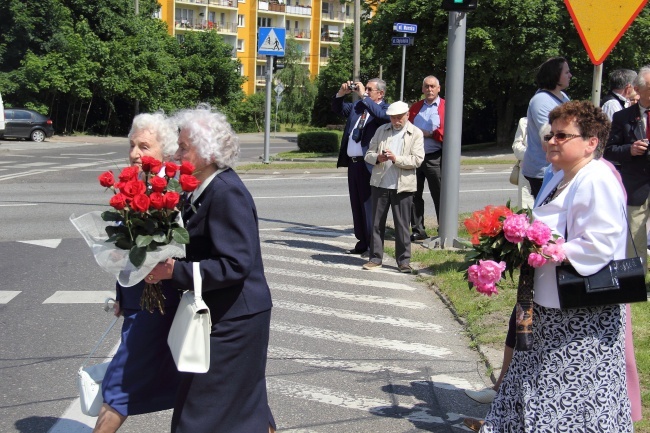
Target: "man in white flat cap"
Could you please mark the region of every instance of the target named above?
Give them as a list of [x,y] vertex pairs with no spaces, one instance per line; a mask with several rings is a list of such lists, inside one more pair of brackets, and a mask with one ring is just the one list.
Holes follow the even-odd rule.
[[409,121],[408,106],[405,102],[398,101],[391,104],[386,111],[391,123],[379,127],[370,142],[369,148],[365,155],[365,161],[373,166],[371,177],[372,227],[369,261],[362,267],[367,270],[379,269],[382,265],[385,228],[389,207],[392,211],[395,228],[395,253],[399,272],[410,274],[413,270],[410,264],[411,250],[410,229],[411,211],[414,193],[417,187],[416,170],[421,164],[424,158],[423,133]]

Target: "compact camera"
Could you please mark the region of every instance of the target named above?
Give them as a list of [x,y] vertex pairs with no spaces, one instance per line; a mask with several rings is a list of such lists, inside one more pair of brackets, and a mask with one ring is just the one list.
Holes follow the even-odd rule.
[[358,87],[359,86],[355,83],[352,83],[348,85],[348,88],[352,91],[356,91]]

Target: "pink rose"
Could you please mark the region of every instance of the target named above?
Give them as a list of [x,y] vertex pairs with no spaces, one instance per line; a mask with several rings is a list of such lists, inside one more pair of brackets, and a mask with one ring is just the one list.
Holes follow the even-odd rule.
[[479,282],[483,285],[488,284],[496,284],[501,278],[501,274],[506,268],[506,263],[502,261],[498,263],[492,260],[479,260],[478,278]]
[[544,246],[542,250],[544,255],[551,258],[551,260],[557,263],[560,263],[565,260],[566,256],[563,249],[563,245],[565,241],[563,238],[559,238],[554,243],[550,243]]
[[528,264],[534,268],[538,268],[544,265],[547,261],[541,254],[535,253],[531,253],[528,257]]
[[476,285],[475,286],[479,284],[478,274],[479,270],[479,266],[476,264],[469,266],[467,273],[468,275],[468,281],[474,285]]
[[503,229],[505,238],[509,241],[513,243],[519,243],[523,241],[526,235],[528,229],[530,225],[528,219],[527,215],[523,214],[513,214],[505,218],[503,225]]
[[552,233],[550,228],[544,223],[540,221],[534,221],[530,226],[527,231],[527,236],[535,245],[541,246],[546,245],[550,241],[552,237]]
[[494,294],[498,294],[498,291],[495,284],[491,283],[487,283],[489,284],[482,284],[476,285],[476,288],[478,292],[485,294],[485,295],[490,296]]

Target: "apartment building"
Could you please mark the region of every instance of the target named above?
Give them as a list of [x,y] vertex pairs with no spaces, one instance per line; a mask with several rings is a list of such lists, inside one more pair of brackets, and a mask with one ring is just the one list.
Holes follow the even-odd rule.
[[257,56],[257,35],[259,27],[280,27],[286,29],[287,38],[293,37],[298,43],[303,56],[302,63],[308,67],[312,78],[317,75],[321,66],[327,64],[332,48],[338,45],[344,28],[353,24],[353,5],[335,0],[158,0],[161,5],[160,18],[168,24],[168,32],[180,39],[188,32],[216,30],[233,46],[233,56],[239,59],[242,64],[241,74],[248,77],[248,81],[242,86],[247,95],[265,89],[266,56]]

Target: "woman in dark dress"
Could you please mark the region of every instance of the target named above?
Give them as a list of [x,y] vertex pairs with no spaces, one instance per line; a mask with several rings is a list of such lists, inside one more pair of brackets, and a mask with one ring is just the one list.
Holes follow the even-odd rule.
[[238,139],[223,114],[204,108],[179,112],[174,118],[179,128],[179,148],[176,154],[178,160],[191,162],[196,168],[194,174],[201,183],[191,196],[193,207],[182,215],[190,237],[185,259],[169,260],[156,266],[146,278],[150,281],[170,281],[175,287],[189,289],[193,287],[193,262],[199,262],[203,285],[203,297],[210,309],[212,324],[210,340],[210,370],[203,374],[184,374],[172,420],[172,433],[266,433],[275,431],[275,424],[268,405],[265,373],[272,303],[270,292],[263,269],[256,208],[250,193],[232,167],[239,153]]
[[[132,287],[122,287],[116,283],[116,293],[115,316],[124,315],[120,346],[108,368],[102,384],[103,405],[93,432],[100,433],[112,433],[117,431],[129,415],[148,413],[173,408],[181,377],[175,365],[167,343],[167,336],[179,303],[179,292],[168,284],[163,284],[164,304],[164,316],[156,309],[151,313],[139,307],[144,285],[143,281]],[[169,120],[163,114],[141,114],[135,117],[129,135],[130,143],[129,160],[131,165],[141,166],[141,156],[150,156],[162,161],[173,156],[177,148],[177,135]]]

